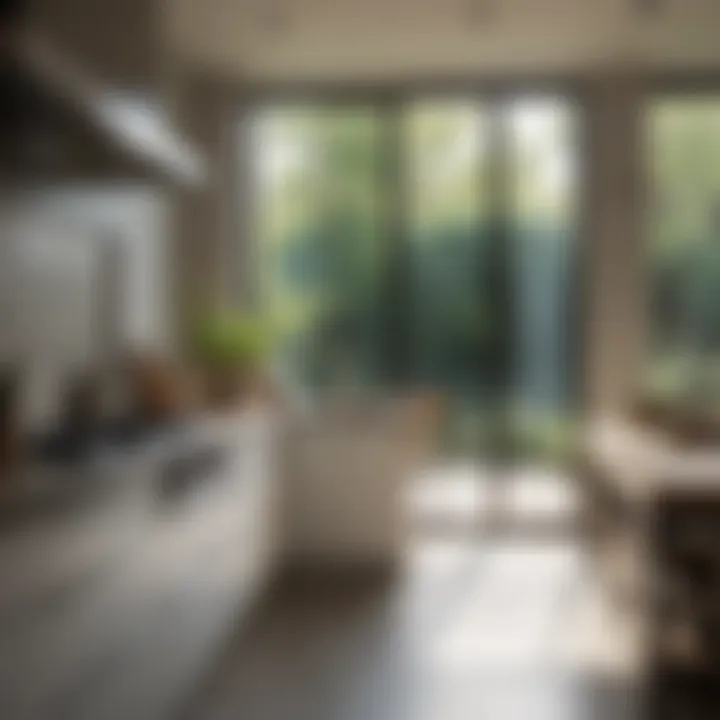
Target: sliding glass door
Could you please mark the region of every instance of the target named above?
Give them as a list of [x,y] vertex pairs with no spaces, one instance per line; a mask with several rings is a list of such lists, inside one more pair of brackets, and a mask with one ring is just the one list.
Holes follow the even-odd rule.
[[[442,387],[454,402],[448,436],[450,446],[464,453],[488,449],[488,432],[499,419],[509,426],[512,453],[562,450],[570,426],[567,418],[573,409],[577,356],[575,274],[580,198],[578,137],[580,121],[573,105],[556,97],[506,99],[497,103],[466,100],[420,101],[404,109],[406,124],[406,167],[409,179],[408,236],[414,263],[415,377],[419,382]],[[497,416],[498,404],[504,412],[502,419]]]
[[574,400],[573,381],[577,359],[573,310],[577,303],[573,279],[579,202],[577,164],[578,117],[573,105],[558,97],[532,98],[429,98],[336,105],[278,105],[258,111],[254,125],[257,172],[260,184],[259,234],[266,300],[283,332],[279,363],[289,384],[311,394],[346,392],[367,393],[419,386],[440,390],[448,400],[449,415],[445,435],[447,451],[472,457],[490,451],[499,417],[513,453],[543,452],[557,443]]

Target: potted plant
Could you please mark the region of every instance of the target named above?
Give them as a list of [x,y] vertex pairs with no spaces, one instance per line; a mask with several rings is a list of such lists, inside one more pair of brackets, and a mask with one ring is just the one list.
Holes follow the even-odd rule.
[[223,407],[234,406],[256,396],[265,384],[266,363],[271,349],[271,335],[269,322],[261,315],[226,309],[220,309],[205,314],[197,320],[192,336],[192,351],[203,378],[206,398],[212,407]]

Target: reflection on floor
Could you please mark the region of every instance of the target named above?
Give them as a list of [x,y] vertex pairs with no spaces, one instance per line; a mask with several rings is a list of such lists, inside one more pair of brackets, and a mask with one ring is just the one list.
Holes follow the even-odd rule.
[[410,552],[405,570],[394,580],[298,576],[282,585],[237,642],[189,715],[204,720],[418,720],[623,720],[637,717],[634,636],[604,605],[577,545],[569,541],[553,543],[492,542],[488,540],[465,542],[419,542]]
[[541,526],[570,529],[578,516],[579,500],[577,489],[570,479],[560,471],[536,466],[523,466],[501,470],[495,470],[466,462],[432,467],[421,474],[412,488],[409,499],[412,513],[423,532],[449,531],[453,532],[482,527],[491,518],[497,520],[499,516],[505,521],[524,528]]

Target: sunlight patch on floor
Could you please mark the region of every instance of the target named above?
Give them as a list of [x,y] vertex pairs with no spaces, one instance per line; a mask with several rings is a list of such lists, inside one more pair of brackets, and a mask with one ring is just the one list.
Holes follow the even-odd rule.
[[555,470],[535,466],[521,467],[495,472],[473,463],[467,462],[439,466],[423,471],[412,486],[409,496],[410,511],[419,523],[441,522],[447,525],[455,524],[459,527],[466,527],[478,523],[494,509],[499,506],[511,517],[519,521],[563,521],[576,516],[580,506],[579,495],[570,478]]
[[580,545],[575,542],[493,542],[485,539],[475,542],[427,541],[416,545],[409,555],[408,586],[418,629],[418,653],[429,669],[441,676],[509,669],[534,669],[599,670],[624,676],[636,664],[638,657],[638,635],[635,622],[619,614],[603,596],[596,584]]

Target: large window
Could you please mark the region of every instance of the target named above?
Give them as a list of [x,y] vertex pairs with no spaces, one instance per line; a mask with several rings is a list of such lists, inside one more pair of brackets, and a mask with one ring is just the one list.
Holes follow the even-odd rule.
[[350,390],[365,392],[410,384],[441,389],[452,402],[454,436],[476,441],[485,424],[487,411],[501,402],[523,426],[548,427],[572,405],[575,335],[571,320],[575,300],[571,283],[577,224],[577,115],[572,104],[556,97],[484,99],[463,97],[348,105],[282,105],[258,111],[254,126],[257,170],[260,181],[260,233],[266,301],[284,331],[279,361],[288,382],[312,394]]

